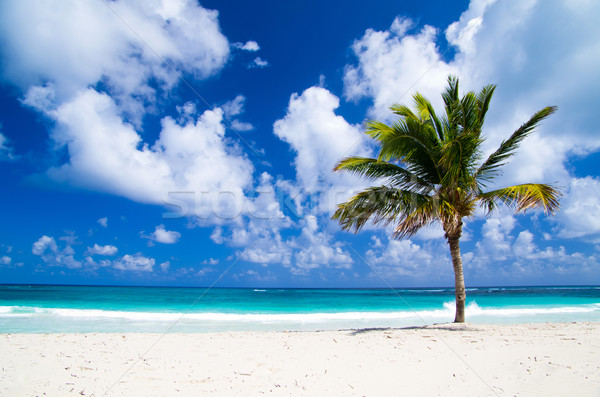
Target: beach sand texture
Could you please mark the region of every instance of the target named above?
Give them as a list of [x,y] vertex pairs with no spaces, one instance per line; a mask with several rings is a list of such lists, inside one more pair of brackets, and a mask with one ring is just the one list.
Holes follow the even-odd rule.
[[258,396],[268,395],[343,396],[455,395],[474,396],[600,396],[600,323],[546,323],[548,324],[508,325],[450,324],[415,328],[309,332],[257,332],[184,334],[0,334],[0,394],[6,396],[60,396],[67,395],[104,396],[169,396],[173,395]]

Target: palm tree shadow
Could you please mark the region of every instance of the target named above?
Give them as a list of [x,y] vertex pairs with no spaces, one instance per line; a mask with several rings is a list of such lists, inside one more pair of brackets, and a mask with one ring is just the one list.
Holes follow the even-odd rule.
[[478,332],[483,330],[475,328],[470,325],[462,323],[458,324],[450,323],[442,323],[438,324],[419,326],[411,326],[394,328],[388,327],[377,327],[369,328],[353,329],[349,330],[352,336],[375,332],[395,331],[410,330],[435,330],[460,332],[461,331],[474,331]]

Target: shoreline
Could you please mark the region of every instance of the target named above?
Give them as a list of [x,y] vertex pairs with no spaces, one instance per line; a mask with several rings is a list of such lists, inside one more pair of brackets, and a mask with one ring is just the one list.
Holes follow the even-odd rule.
[[332,331],[243,331],[208,333],[102,333],[0,334],[1,367],[0,394],[13,395],[158,395],[195,395],[200,393],[222,395],[396,395],[407,393],[418,395],[441,395],[458,392],[468,395],[567,395],[576,391],[578,395],[598,395],[600,391],[600,322],[571,322],[565,323],[501,324],[442,323],[433,325],[401,328],[367,328]]
[[[215,289],[206,292],[206,296],[190,288],[165,288],[154,290],[150,296],[148,290],[122,287],[49,287],[38,288],[16,287],[0,289],[0,333],[97,332],[175,332],[192,333],[199,332],[285,330],[334,330],[373,327],[398,328],[453,321],[455,314],[455,296],[449,290],[425,288],[399,291],[391,290],[347,289],[328,290],[320,289],[307,290],[287,289],[283,290],[261,289]],[[469,292],[466,307],[467,319],[474,323],[534,323],[560,321],[600,321],[600,287],[545,287],[525,288],[495,287],[473,288],[477,291]]]

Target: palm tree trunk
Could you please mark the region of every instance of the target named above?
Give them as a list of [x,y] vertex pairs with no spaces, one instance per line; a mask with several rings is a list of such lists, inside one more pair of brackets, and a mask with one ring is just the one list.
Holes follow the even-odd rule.
[[460,233],[458,233],[458,236],[448,236],[448,242],[450,249],[453,265],[455,277],[455,287],[456,309],[455,319],[454,322],[459,323],[465,322],[465,306],[466,296],[462,262],[459,243]]

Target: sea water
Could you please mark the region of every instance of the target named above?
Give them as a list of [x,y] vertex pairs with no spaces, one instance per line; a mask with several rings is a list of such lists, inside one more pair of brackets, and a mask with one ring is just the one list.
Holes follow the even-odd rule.
[[[202,332],[268,330],[312,330],[418,326],[454,321],[454,291],[450,288],[376,289],[265,289],[140,287],[20,285],[0,285],[0,333],[101,332]],[[600,321],[600,286],[582,287],[489,287],[467,288],[466,320],[473,323],[524,323],[541,322]]]

